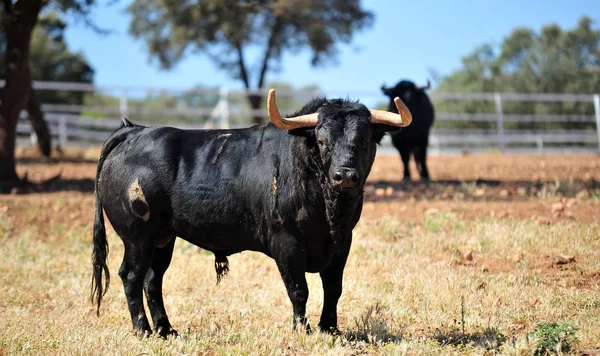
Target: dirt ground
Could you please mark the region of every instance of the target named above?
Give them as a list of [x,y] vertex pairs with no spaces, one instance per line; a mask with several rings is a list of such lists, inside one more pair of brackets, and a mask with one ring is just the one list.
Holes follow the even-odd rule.
[[[429,163],[432,180],[429,184],[420,183],[412,162],[413,182],[402,182],[402,165],[398,156],[377,156],[365,189],[366,201],[361,219],[375,219],[382,216],[390,216],[404,222],[419,222],[426,214],[451,212],[463,219],[481,219],[487,217],[514,219],[531,219],[543,224],[551,224],[558,221],[574,221],[588,223],[600,221],[600,155],[524,156],[507,156],[496,154],[470,156],[429,157]],[[39,225],[67,223],[71,226],[82,226],[92,222],[94,204],[93,191],[96,166],[97,149],[83,152],[71,152],[51,161],[45,161],[25,152],[21,152],[17,170],[22,177],[25,173],[30,181],[41,182],[51,179],[60,173],[60,178],[33,189],[18,194],[0,195],[0,210],[13,218],[13,229],[32,224]],[[35,205],[44,209],[31,210]]]
[[[448,312],[428,312],[431,304],[441,310],[463,303],[457,296],[468,295],[467,306],[473,312],[471,325],[480,325],[490,314],[502,321],[502,331],[519,340],[532,331],[539,320],[566,320],[573,316],[583,329],[581,350],[592,354],[600,351],[597,322],[598,288],[600,281],[598,225],[600,221],[600,155],[512,156],[486,154],[470,156],[429,157],[432,182],[422,184],[415,175],[412,182],[402,182],[403,167],[398,156],[378,156],[365,188],[365,203],[345,280],[350,290],[341,313],[353,319],[366,300],[381,300],[385,306],[403,306],[389,309],[389,318],[400,324],[409,343],[438,338],[431,326],[443,328]],[[73,255],[62,264],[57,278],[74,281],[77,286],[90,280],[82,270],[68,266],[72,258],[89,259],[89,244],[94,213],[94,182],[98,149],[81,152],[69,152],[49,162],[26,152],[19,152],[18,173],[36,184],[25,190],[0,196],[0,214],[9,217],[7,225],[0,226],[10,236],[21,234],[21,245],[14,239],[4,239],[7,251],[22,245],[20,254],[44,261],[40,266],[51,265],[63,257],[48,250],[57,245],[60,251],[71,249]],[[189,285],[171,286],[170,298],[183,298],[173,308],[182,319],[175,321],[180,325],[189,325],[187,311],[198,313],[190,292],[197,283],[197,271],[189,268],[204,268],[202,278],[213,278],[212,264],[203,260],[211,257],[181,243],[173,274],[179,276],[177,283],[188,281]],[[260,268],[270,271],[263,255],[245,254],[235,258],[239,271],[250,269],[256,271],[244,286],[237,285],[247,280],[233,272],[231,290],[217,292],[228,295],[260,285],[262,290],[279,290],[276,315],[281,314],[287,301],[279,280],[264,278]],[[90,317],[81,322],[79,313],[72,316],[91,330],[109,330],[114,323],[121,332],[128,327],[122,293],[112,291],[106,306],[112,306],[110,317],[101,319],[102,325]],[[17,273],[15,266],[30,266],[29,278],[41,281],[37,264],[23,262],[15,252],[12,264],[5,263],[5,273]],[[233,316],[240,305],[207,304],[213,318]],[[7,289],[14,300],[0,308],[17,303],[28,296],[16,285]],[[112,243],[112,270],[116,271],[122,253],[120,244]],[[187,334],[203,336],[212,326],[203,324]],[[240,331],[226,329],[214,339],[223,340]],[[264,315],[256,318],[254,326],[273,322]],[[354,330],[355,326],[346,319],[339,322],[342,328]],[[208,299],[218,291],[210,288],[198,300]],[[7,341],[0,336],[0,344],[20,345],[25,342]],[[79,295],[64,303],[82,303]],[[259,295],[250,305],[267,301]],[[261,305],[260,310],[272,310],[273,305]],[[7,277],[6,281],[17,282],[18,278]],[[389,260],[400,261],[390,266]],[[427,320],[417,319],[425,314]],[[73,269],[77,274],[66,274]]]

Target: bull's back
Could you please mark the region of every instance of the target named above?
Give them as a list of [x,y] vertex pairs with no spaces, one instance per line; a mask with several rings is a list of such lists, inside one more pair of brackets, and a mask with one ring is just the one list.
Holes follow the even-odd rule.
[[105,162],[100,182],[103,204],[111,223],[116,222],[115,229],[127,230],[132,224],[126,217],[131,217],[135,224],[150,227],[150,231],[169,230],[174,234],[212,251],[228,251],[233,248],[252,249],[262,249],[257,244],[262,207],[261,192],[267,188],[267,183],[260,173],[270,163],[261,144],[278,139],[263,132],[266,128],[254,128],[242,130],[181,130],[170,128],[145,128],[133,130],[127,139],[114,149]]

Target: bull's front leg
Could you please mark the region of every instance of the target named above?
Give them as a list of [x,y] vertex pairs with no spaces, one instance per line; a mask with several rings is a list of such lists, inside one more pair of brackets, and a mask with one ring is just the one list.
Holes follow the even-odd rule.
[[308,287],[305,276],[306,270],[306,251],[304,245],[294,237],[290,235],[280,236],[279,243],[273,244],[277,246],[272,255],[275,260],[293,307],[293,328],[296,329],[298,323],[306,328],[307,332],[311,331],[310,326],[307,322],[306,317],[306,306],[309,294]]
[[339,333],[337,326],[337,304],[342,292],[343,271],[345,267],[351,244],[352,235],[350,235],[347,240],[347,244],[346,248],[333,258],[331,264],[320,273],[321,278],[324,291],[324,296],[323,307],[319,325],[320,331],[335,334]]

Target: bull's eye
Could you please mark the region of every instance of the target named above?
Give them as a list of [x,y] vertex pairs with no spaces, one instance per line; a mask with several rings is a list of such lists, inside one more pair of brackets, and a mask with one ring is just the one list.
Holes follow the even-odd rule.
[[323,139],[318,139],[318,141],[317,141],[320,146],[321,146],[325,145],[326,141]]

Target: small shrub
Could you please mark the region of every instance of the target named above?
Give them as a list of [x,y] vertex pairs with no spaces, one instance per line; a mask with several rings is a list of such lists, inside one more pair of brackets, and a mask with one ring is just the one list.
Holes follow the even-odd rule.
[[386,307],[378,303],[373,306],[368,307],[366,312],[361,315],[355,322],[357,330],[356,332],[351,332],[346,336],[351,340],[360,340],[365,341],[371,344],[378,344],[393,341],[397,338],[390,333],[388,322],[388,318],[385,313]]
[[533,332],[532,336],[537,339],[537,347],[534,355],[543,355],[560,352],[566,352],[570,351],[572,347],[578,340],[576,334],[578,327],[568,322],[563,322],[562,324],[552,323],[544,323],[538,324],[537,329]]

